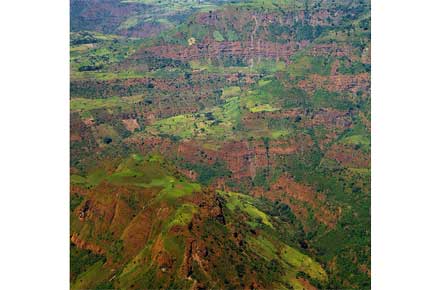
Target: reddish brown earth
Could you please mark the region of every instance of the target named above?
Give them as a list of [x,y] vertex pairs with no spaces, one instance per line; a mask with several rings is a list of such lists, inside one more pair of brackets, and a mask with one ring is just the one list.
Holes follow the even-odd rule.
[[128,131],[134,132],[135,129],[139,129],[140,127],[136,119],[123,119],[122,121]]
[[370,155],[366,153],[356,149],[353,145],[335,144],[327,151],[325,157],[327,158],[335,160],[340,164],[345,167],[354,168],[369,168],[370,164]]
[[[79,109],[71,114],[71,176],[71,246],[92,251],[74,251],[73,262],[79,264],[89,255],[90,261],[72,277],[73,288],[114,288],[151,289],[151,285],[169,289],[273,289],[272,281],[288,283],[283,272],[291,267],[280,262],[280,251],[287,243],[323,266],[330,281],[317,281],[298,272],[297,279],[304,289],[359,289],[368,284],[370,275],[369,236],[369,182],[370,152],[367,140],[370,129],[370,56],[368,9],[363,2],[325,1],[298,3],[299,9],[274,2],[268,8],[255,4],[235,3],[201,11],[196,9],[180,16],[176,10],[158,18],[165,24],[146,22],[142,16],[157,10],[145,11],[145,5],[110,0],[102,2],[72,0],[73,30],[90,30],[77,33],[73,32],[71,98],[88,98],[93,109]],[[197,121],[185,118],[184,130],[167,130],[156,121],[191,113]],[[265,238],[276,248],[269,258],[256,252],[255,240],[264,243]],[[273,227],[234,204],[254,207],[265,214]],[[85,282],[79,272],[85,273],[99,259],[100,272]],[[200,185],[201,190],[176,198],[191,181]],[[129,29],[120,29],[120,24],[138,15],[140,23]],[[235,100],[225,100],[224,91],[231,86],[239,87]],[[149,37],[162,31],[165,26],[175,27],[161,36],[147,39],[131,39],[121,36]],[[267,104],[276,111],[251,112],[250,106]],[[299,76],[292,74],[303,61],[307,67]],[[163,186],[151,187],[149,176]],[[152,176],[163,169],[166,173],[158,179]],[[267,67],[274,60],[283,60],[272,68]],[[106,37],[94,31],[120,35]],[[191,127],[195,135],[189,138],[187,128]],[[119,97],[122,105],[114,105],[113,100]],[[110,276],[95,282],[101,274]],[[225,40],[214,41],[220,33]],[[230,193],[239,196],[233,202]],[[322,69],[315,64],[325,63]],[[214,130],[204,130],[213,125]]]
[[74,244],[79,248],[89,250],[94,253],[97,254],[103,254],[105,251],[100,247],[92,243],[84,241],[79,238],[78,234],[74,233],[71,237],[70,241]]
[[348,92],[354,94],[358,91],[369,91],[370,85],[370,73],[362,73],[357,75],[341,75],[323,76],[315,74],[311,74],[306,80],[299,81],[298,86],[307,92],[314,92],[319,89],[324,89],[330,92],[337,92],[341,93]]
[[257,169],[269,167],[272,165],[272,161],[276,156],[293,154],[302,150],[308,150],[314,144],[308,135],[304,135],[303,138],[294,138],[283,140],[272,140],[268,149],[262,140],[254,141],[233,141],[227,142],[218,150],[212,150],[204,148],[202,144],[193,141],[181,142],[178,147],[177,154],[189,163],[202,163],[213,164],[217,159],[226,162],[227,167],[232,173],[232,178],[237,179],[248,177],[254,178]]
[[175,45],[171,45],[151,47],[139,52],[141,54],[150,54],[155,56],[181,60],[183,61],[194,60],[205,58],[216,58],[223,55],[243,57],[249,59],[260,56],[265,58],[282,59],[289,62],[289,57],[295,53],[299,49],[303,48],[306,44],[300,43],[293,43],[283,44],[257,40],[253,44],[251,41],[239,42],[221,42],[211,41],[207,41],[204,41],[191,46]]
[[312,56],[320,56],[331,57],[329,56],[338,57],[347,57],[349,60],[354,61],[359,59],[356,55],[356,49],[352,46],[348,44],[328,43],[324,43],[326,44],[315,44],[311,46],[307,53],[307,55]]
[[311,187],[295,182],[290,176],[283,175],[275,182],[270,186],[270,190],[266,191],[261,188],[255,189],[252,193],[253,196],[259,197],[263,196],[273,201],[279,200],[291,207],[293,213],[302,221],[307,231],[307,220],[309,217],[310,212],[308,208],[309,206],[313,211],[313,215],[314,219],[330,228],[334,228],[338,220],[340,213],[340,209],[335,208],[326,201],[325,195],[318,193]]

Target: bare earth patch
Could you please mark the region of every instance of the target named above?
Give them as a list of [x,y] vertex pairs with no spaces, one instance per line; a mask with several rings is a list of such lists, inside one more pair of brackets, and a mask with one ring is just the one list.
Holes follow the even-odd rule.
[[122,121],[127,130],[134,132],[134,130],[140,128],[140,127],[136,119],[124,119]]

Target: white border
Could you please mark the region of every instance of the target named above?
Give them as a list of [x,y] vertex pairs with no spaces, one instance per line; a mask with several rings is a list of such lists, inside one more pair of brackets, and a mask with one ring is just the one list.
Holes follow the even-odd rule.
[[439,110],[438,106],[440,95],[437,88],[440,68],[438,39],[439,17],[439,4],[435,1],[383,1],[375,0],[372,4],[372,98],[372,193],[372,289],[439,289],[438,274],[440,258],[439,249],[439,187],[436,183],[439,173]]
[[[0,98],[0,175],[1,181],[0,224],[0,241],[1,289],[69,289],[68,248],[69,223],[68,208],[68,150],[69,146],[68,131],[68,96],[69,76],[68,71],[69,1],[61,0],[3,1],[0,5],[0,68],[1,73]],[[439,215],[439,186],[437,180],[439,173],[439,117],[438,100],[440,96],[438,87],[440,63],[438,40],[439,6],[436,1],[373,0],[372,30],[372,93],[373,99],[372,110],[372,173],[373,177],[372,218],[372,289],[434,289],[438,288],[437,274],[440,260]]]
[[26,0],[24,1],[2,1],[0,5],[0,91],[0,191],[1,195],[0,210],[0,260],[1,268],[0,289],[69,289],[69,197],[68,192],[69,154],[69,0]]

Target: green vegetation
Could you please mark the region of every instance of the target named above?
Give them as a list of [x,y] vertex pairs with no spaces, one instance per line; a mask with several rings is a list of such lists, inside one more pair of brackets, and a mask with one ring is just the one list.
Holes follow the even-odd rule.
[[100,169],[97,169],[89,174],[87,177],[85,177],[77,175],[71,175],[70,177],[72,185],[73,184],[81,184],[90,187],[96,186],[98,184],[104,179],[106,178],[107,174],[104,170]]
[[105,260],[105,257],[93,254],[91,251],[87,250],[80,249],[71,244],[70,247],[70,269],[71,281],[74,281],[80,273],[84,272],[96,263]]
[[224,38],[220,32],[216,30],[215,32],[214,30],[213,36],[215,40],[220,42],[225,40],[224,39]]
[[278,108],[274,108],[269,104],[261,104],[263,105],[258,105],[249,109],[253,113],[265,111],[270,112],[279,110]]
[[93,99],[77,98],[71,99],[70,104],[71,111],[90,111],[95,109],[99,109],[106,108],[104,109],[115,108],[130,108],[131,105],[142,101],[144,97],[140,95],[139,96],[125,97],[116,97],[101,99]]
[[228,201],[226,206],[232,211],[238,209],[245,212],[249,215],[252,220],[249,224],[256,225],[255,221],[261,221],[261,223],[265,225],[274,228],[266,214],[258,209],[252,205],[250,197],[239,193],[231,192],[218,192],[225,196],[226,196]]
[[[179,198],[201,190],[201,188],[199,184],[195,183],[177,182],[173,180],[169,180],[169,182],[159,194],[157,198],[161,200],[165,199],[169,202],[171,202]],[[162,183],[161,185],[166,185]]]
[[222,92],[222,96],[223,98],[227,98],[236,96],[241,95],[241,88],[238,86],[231,86],[233,87],[228,87],[224,88]]
[[369,136],[361,135],[353,135],[347,137],[340,141],[347,144],[354,144],[354,145],[362,147],[366,149],[370,148],[371,144],[370,144],[371,142]]
[[352,105],[350,101],[342,97],[337,93],[333,92],[329,92],[325,90],[321,89],[317,89],[312,97],[312,103],[314,107],[330,107],[338,109],[347,109]]
[[195,212],[196,213],[197,212],[197,208],[193,205],[187,204],[183,204],[182,206],[178,208],[168,225],[168,229],[174,226],[183,226],[189,224]]
[[301,77],[309,74],[330,75],[331,66],[333,62],[332,58],[321,56],[313,57],[305,55],[299,54],[292,59],[293,63],[288,66],[288,71],[291,76],[296,77]]
[[321,281],[327,280],[327,276],[323,268],[309,257],[292,248],[288,246],[286,246],[281,249],[281,255],[283,260],[294,267],[300,269],[314,279]]
[[211,165],[209,165],[200,163],[196,164],[183,163],[183,167],[185,168],[194,170],[198,175],[198,181],[203,185],[207,185],[213,180],[217,177],[228,176],[231,172],[226,168],[225,164],[218,161]]
[[87,270],[78,275],[78,276],[73,284],[71,284],[71,289],[86,289],[90,287],[91,285],[95,285],[100,283],[105,282],[109,275],[109,272],[103,268],[103,261],[98,261],[91,266],[87,268]]
[[71,289],[240,289],[258,287],[268,289],[301,289],[314,287],[318,289],[370,289],[370,164],[371,144],[370,49],[370,18],[369,3],[364,1],[275,1],[257,0],[235,1],[110,0],[86,5],[80,1],[71,7],[72,28],[70,45],[71,173],[70,217],[71,221],[71,284]]

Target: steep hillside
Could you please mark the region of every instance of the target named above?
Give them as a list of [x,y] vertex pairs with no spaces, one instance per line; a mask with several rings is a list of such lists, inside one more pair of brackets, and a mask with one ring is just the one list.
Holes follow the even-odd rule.
[[370,7],[367,1],[267,1],[263,0],[241,1],[83,1],[71,0],[71,289],[284,289],[370,289],[370,82]]
[[303,236],[302,228],[287,207],[273,205],[240,193],[209,190],[187,180],[176,172],[159,155],[148,156],[134,155],[119,162],[117,169],[98,169],[85,176],[72,175],[72,234],[71,239],[72,289],[115,287],[119,289],[196,288],[282,288],[324,286],[328,284],[328,277],[322,266],[307,255],[304,250],[300,250],[300,240]]

